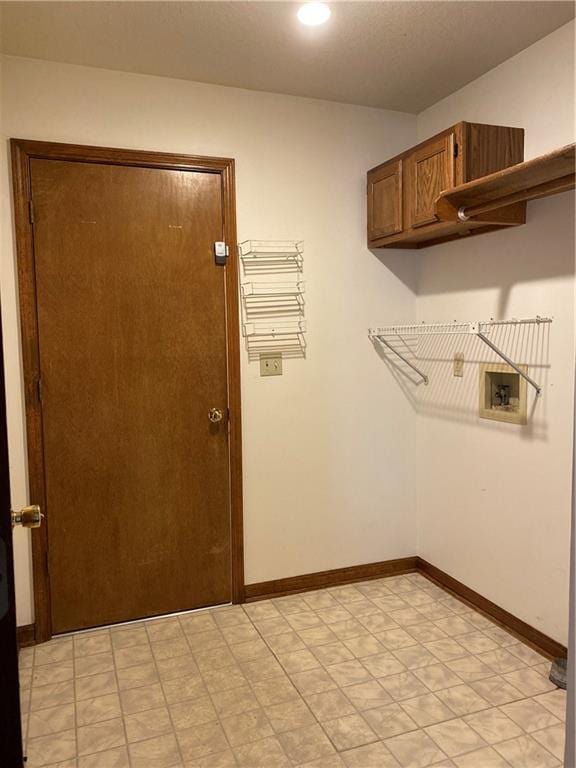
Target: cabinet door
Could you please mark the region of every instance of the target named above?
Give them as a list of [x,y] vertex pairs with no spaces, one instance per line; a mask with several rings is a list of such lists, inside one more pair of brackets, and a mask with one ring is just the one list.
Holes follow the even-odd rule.
[[409,197],[409,204],[411,213],[410,221],[411,227],[419,227],[439,221],[434,212],[434,202],[442,191],[454,185],[454,147],[455,141],[454,134],[451,133],[427,144],[418,150],[410,157],[411,187]]
[[368,237],[370,241],[398,233],[402,231],[402,160],[387,164],[368,174]]

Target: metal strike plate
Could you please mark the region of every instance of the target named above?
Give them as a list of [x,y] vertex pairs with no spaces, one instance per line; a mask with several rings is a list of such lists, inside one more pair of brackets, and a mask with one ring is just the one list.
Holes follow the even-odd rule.
[[227,258],[229,254],[229,249],[225,242],[221,241],[216,241],[214,244],[214,251],[215,261],[216,265],[221,266],[225,266],[227,262]]

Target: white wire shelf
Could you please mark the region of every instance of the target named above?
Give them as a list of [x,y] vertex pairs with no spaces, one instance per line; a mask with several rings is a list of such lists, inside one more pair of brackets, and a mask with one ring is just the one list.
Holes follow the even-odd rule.
[[239,244],[239,255],[243,262],[255,261],[264,262],[291,261],[301,263],[303,254],[303,241],[271,241],[247,240]]
[[254,296],[263,297],[271,297],[300,295],[305,292],[305,285],[304,281],[296,281],[294,282],[246,282],[241,285],[241,292],[243,297],[250,297]]
[[271,321],[261,322],[248,322],[243,324],[243,335],[246,337],[252,337],[256,336],[274,338],[278,338],[284,336],[291,336],[303,334],[306,330],[306,322],[302,319],[297,320],[276,322]]
[[532,318],[503,320],[486,320],[467,322],[437,323],[428,323],[386,326],[369,329],[368,335],[372,341],[381,343],[420,376],[424,384],[429,384],[429,377],[403,353],[388,340],[392,337],[445,335],[458,334],[468,334],[476,336],[511,367],[535,389],[537,397],[541,395],[542,390],[540,386],[492,341],[487,337],[494,327],[509,326],[536,325],[548,324],[552,322],[552,318],[537,316]]

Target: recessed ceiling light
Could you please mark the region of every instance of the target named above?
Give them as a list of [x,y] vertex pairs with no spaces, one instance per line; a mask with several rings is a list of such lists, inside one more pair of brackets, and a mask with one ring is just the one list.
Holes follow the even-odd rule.
[[317,26],[323,24],[330,18],[331,12],[329,7],[325,3],[319,2],[310,2],[300,7],[297,15],[300,22],[308,26]]

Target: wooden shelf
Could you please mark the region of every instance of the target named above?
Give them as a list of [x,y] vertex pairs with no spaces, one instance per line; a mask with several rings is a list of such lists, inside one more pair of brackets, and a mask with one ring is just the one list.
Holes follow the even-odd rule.
[[504,209],[514,204],[548,196],[570,190],[575,188],[575,144],[571,144],[548,154],[509,167],[491,174],[449,189],[440,194],[435,203],[436,214],[442,222],[467,222],[498,223]]

